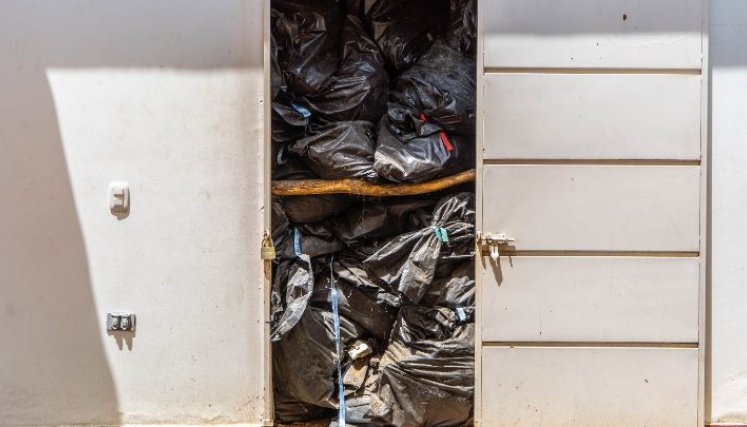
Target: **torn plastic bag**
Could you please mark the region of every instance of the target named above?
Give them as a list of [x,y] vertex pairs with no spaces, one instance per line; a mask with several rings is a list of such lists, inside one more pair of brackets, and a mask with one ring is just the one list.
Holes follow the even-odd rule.
[[[453,255],[450,246],[457,244],[462,244],[467,241],[474,242],[474,193],[459,193],[440,200],[434,210],[432,225],[421,230],[401,235],[393,239],[375,253],[363,261],[364,266],[389,286],[397,289],[412,302],[417,304],[427,292],[434,277],[440,257],[444,254]],[[472,252],[457,255],[470,256]]]
[[455,312],[445,307],[432,308],[417,306],[406,306],[401,310],[388,347],[380,362],[378,388],[371,396],[371,407],[386,407],[390,409],[381,421],[388,425],[405,426],[458,426],[471,425],[473,416],[474,372],[474,323],[462,323]]
[[[399,298],[392,293],[388,292],[379,286],[368,277],[364,269],[352,259],[336,259],[333,263],[338,289],[338,303],[340,315],[358,324],[376,339],[386,341],[392,326],[399,307]],[[318,269],[315,281],[316,285],[311,299],[310,304],[315,307],[331,310],[331,281],[328,267]]]
[[405,71],[398,77],[395,87],[391,93],[391,98],[398,103],[422,113],[443,128],[451,137],[453,132],[468,135],[474,135],[476,127],[476,75],[475,60],[464,56],[460,51],[448,46],[443,40],[437,40],[414,66]]
[[313,116],[326,121],[345,121],[360,120],[377,122],[386,111],[389,85],[388,73],[385,69],[383,56],[375,42],[369,38],[363,28],[359,18],[350,15],[345,18],[342,35],[342,52],[341,63],[335,74],[325,82],[319,92],[306,96],[298,101],[310,110]]
[[364,239],[392,236],[423,227],[418,227],[420,224],[419,217],[424,215],[424,208],[429,208],[434,205],[434,201],[423,199],[409,199],[398,198],[394,199],[385,199],[362,203],[348,210],[336,220],[333,230],[337,237],[347,245],[352,246]]
[[279,62],[284,72],[284,77],[289,91],[300,96],[318,92],[324,82],[336,71],[339,59],[337,43],[339,36],[339,6],[337,0],[306,0],[302,1],[272,0],[272,27],[279,49]]
[[379,125],[377,142],[373,168],[382,177],[391,181],[415,183],[453,174],[472,168],[474,164],[475,143],[473,138],[446,134],[444,130],[421,115],[417,116],[413,111],[395,104],[390,104],[388,113],[383,117]]
[[[308,255],[301,254],[294,259],[280,262],[276,270],[271,297],[271,314],[272,324],[271,341],[276,342],[296,326],[306,309],[314,288],[314,276],[311,261]],[[282,293],[285,297],[283,302]]]
[[468,55],[472,56],[476,53],[477,41],[477,0],[450,0],[450,19],[447,37],[450,46]]
[[354,202],[354,198],[344,195],[333,194],[331,195],[319,195],[289,196],[280,198],[283,209],[289,220],[295,223],[315,223],[321,221],[346,210]]
[[373,37],[381,49],[389,67],[395,71],[400,72],[416,62],[421,55],[429,48],[432,42],[448,26],[449,0],[377,0],[368,12],[365,19]]
[[379,178],[373,167],[375,143],[372,123],[363,121],[348,121],[346,122],[336,122],[314,129],[309,136],[292,143],[288,147],[291,152],[303,158],[307,165],[322,178],[329,179],[358,178],[375,181]]
[[[273,344],[273,360],[276,389],[277,393],[302,402],[328,408],[336,408],[338,405],[336,397],[337,370],[337,360],[335,350],[335,338],[332,313],[315,307],[309,307],[296,326],[280,341]],[[341,344],[346,346],[361,336],[364,332],[357,324],[339,315]]]

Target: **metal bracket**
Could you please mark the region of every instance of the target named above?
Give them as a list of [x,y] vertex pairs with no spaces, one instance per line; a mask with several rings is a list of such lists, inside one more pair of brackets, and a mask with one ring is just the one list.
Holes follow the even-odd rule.
[[500,255],[500,247],[508,245],[516,240],[505,233],[487,233],[483,235],[480,231],[476,236],[477,243],[483,253],[483,249],[487,249],[491,258],[494,262],[498,262]]

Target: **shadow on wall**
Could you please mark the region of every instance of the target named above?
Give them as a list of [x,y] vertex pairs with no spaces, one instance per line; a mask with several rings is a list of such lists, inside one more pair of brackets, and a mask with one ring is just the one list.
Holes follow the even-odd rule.
[[[0,425],[38,424],[117,424],[120,420],[116,390],[104,348],[104,321],[95,304],[87,252],[66,161],[65,147],[77,141],[63,141],[47,76],[48,68],[121,68],[136,67],[206,69],[250,66],[248,55],[238,55],[209,44],[232,37],[243,15],[235,13],[246,6],[239,0],[217,2],[145,1],[95,1],[71,0],[56,2],[16,0],[2,2],[0,17],[0,233]],[[214,34],[208,39],[199,35]]]

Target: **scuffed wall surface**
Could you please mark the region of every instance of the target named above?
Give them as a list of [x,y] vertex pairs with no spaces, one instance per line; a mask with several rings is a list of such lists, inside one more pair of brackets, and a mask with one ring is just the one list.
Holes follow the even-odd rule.
[[747,305],[747,255],[745,249],[747,237],[747,42],[747,3],[742,0],[711,0],[711,7],[712,122],[712,264],[709,380],[710,396],[710,422],[747,422],[747,317],[744,312]]
[[[262,127],[262,1],[92,0],[39,1],[3,0],[0,4],[0,266],[0,425],[156,423],[258,423],[263,407],[262,306],[259,250],[263,216]],[[138,315],[138,330],[133,339],[107,334],[103,325],[106,311],[131,310]],[[114,180],[130,183],[132,208],[128,218],[118,219],[108,212],[107,185]]]

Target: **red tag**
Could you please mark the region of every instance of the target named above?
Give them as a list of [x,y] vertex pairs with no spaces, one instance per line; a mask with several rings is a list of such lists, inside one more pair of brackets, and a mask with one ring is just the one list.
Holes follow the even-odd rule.
[[443,144],[446,149],[450,152],[454,150],[453,146],[450,142],[447,136],[445,131],[441,130],[440,133],[440,137]]
[[[445,148],[450,152],[454,150],[453,146],[450,142],[445,131],[441,130],[439,134],[442,142]],[[420,120],[428,122],[427,121],[427,116],[423,113],[421,111],[420,116]]]

